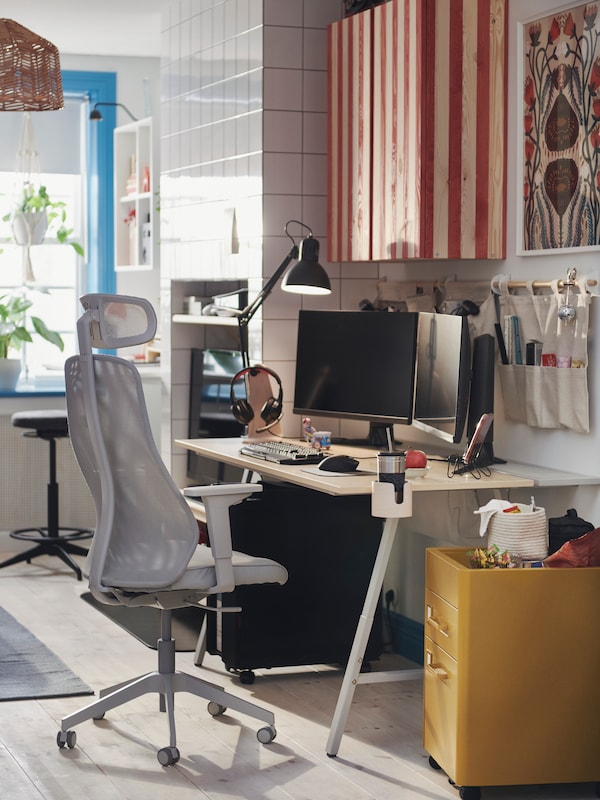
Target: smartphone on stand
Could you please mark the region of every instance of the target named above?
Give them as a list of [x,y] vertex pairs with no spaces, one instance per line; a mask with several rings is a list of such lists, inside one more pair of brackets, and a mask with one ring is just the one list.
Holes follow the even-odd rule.
[[470,441],[467,445],[465,452],[462,458],[463,464],[468,466],[476,463],[485,442],[486,436],[493,421],[493,413],[483,413],[479,420]]

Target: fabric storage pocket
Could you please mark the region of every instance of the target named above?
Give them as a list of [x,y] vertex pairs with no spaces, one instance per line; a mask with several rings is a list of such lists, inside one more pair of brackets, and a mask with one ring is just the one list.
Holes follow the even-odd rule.
[[579,432],[589,432],[589,408],[587,378],[587,368],[563,368],[520,365],[499,365],[500,380],[505,406],[505,414],[508,419],[536,427],[557,429],[565,428]]

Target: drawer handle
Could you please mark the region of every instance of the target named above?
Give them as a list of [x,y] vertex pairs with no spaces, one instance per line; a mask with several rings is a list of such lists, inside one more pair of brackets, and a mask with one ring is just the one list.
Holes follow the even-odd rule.
[[442,635],[449,638],[449,633],[447,624],[442,623],[437,619],[433,615],[433,610],[431,606],[427,604],[427,623],[432,627],[438,631]]
[[430,651],[426,651],[426,665],[429,670],[440,680],[448,680],[449,675],[446,669],[442,666],[433,662],[433,655]]

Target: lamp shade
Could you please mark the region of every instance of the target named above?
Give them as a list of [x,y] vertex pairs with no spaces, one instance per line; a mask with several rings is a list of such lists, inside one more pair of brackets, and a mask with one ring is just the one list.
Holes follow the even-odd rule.
[[299,245],[299,260],[286,274],[282,283],[282,289],[291,293],[314,295],[325,295],[331,293],[331,286],[329,278],[325,270],[318,261],[319,251],[319,241],[311,236],[307,236]]
[[61,109],[64,105],[59,53],[53,44],[12,20],[1,18],[0,23],[0,111],[40,111]]

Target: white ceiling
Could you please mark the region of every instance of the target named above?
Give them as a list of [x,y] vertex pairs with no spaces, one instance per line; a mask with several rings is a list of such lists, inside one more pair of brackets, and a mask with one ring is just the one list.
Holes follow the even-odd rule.
[[1,0],[0,13],[3,18],[12,19],[53,43],[61,53],[112,56],[127,56],[160,57],[161,11],[168,9],[170,0]]

